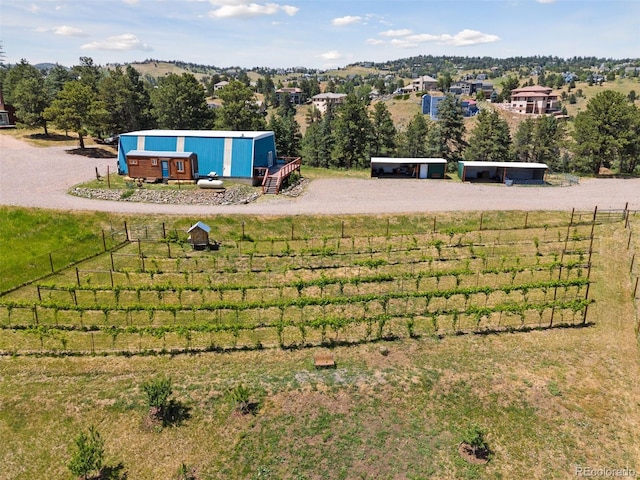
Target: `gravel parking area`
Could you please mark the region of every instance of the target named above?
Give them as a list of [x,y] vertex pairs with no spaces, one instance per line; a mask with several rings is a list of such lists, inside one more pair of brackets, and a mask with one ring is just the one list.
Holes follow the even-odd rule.
[[626,203],[631,210],[640,210],[640,179],[587,179],[572,187],[540,187],[461,183],[444,180],[388,179],[319,179],[309,182],[304,193],[296,198],[284,196],[262,196],[257,201],[245,204],[221,205],[156,204],[100,200],[76,197],[66,193],[75,185],[95,177],[95,167],[104,176],[108,165],[112,172],[116,167],[116,159],[90,158],[67,153],[68,147],[36,148],[0,132],[0,204],[68,210],[87,210],[129,213],[210,215],[239,213],[269,215],[389,213],[443,211],[520,210],[591,210],[596,206],[600,209],[623,209]]

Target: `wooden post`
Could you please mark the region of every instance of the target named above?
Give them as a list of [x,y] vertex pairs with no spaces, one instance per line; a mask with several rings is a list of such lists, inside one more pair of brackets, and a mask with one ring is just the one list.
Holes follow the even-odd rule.
[[110,252],[111,268],[111,270],[115,270],[114,265],[113,252]]
[[635,285],[633,294],[633,298],[635,299],[637,294],[639,283],[639,281],[640,277],[636,277]]
[[171,251],[170,242],[167,242],[168,256],[168,258],[171,258]]
[[524,229],[527,229],[528,227],[528,218],[529,212],[527,211],[525,215]]
[[141,257],[142,254],[141,247],[141,242],[139,238],[138,239],[137,241],[138,245],[138,253]]
[[38,321],[38,319],[37,305],[35,305],[34,303],[33,307],[32,312],[33,310],[33,316],[36,326],[39,322]]
[[52,258],[52,254],[50,251],[49,255],[49,259],[51,271],[51,273],[55,273],[54,268],[53,260]]
[[575,210],[575,206],[574,208],[572,208],[571,218],[570,219],[569,226],[572,226],[574,217]]
[[629,272],[631,274],[633,271],[635,260],[635,253],[634,253],[631,260]]
[[107,166],[107,184],[109,189],[111,188],[110,181],[110,169],[108,165]]
[[94,333],[92,330],[91,335],[91,353],[94,354],[95,354],[95,346]]
[[630,230],[629,233],[628,241],[627,245],[627,249],[631,248],[630,247],[630,245],[632,237],[632,230]]
[[480,216],[480,220],[479,229],[481,232],[483,228],[483,212],[481,212]]
[[40,287],[39,285],[36,285],[37,289],[38,300],[41,302],[42,300],[41,294]]
[[245,237],[245,221],[242,221],[242,238],[244,241]]
[[292,220],[291,227],[291,240],[294,240],[294,223]]
[[113,290],[114,286],[114,281],[113,274],[113,270],[108,271],[110,272],[110,277],[111,287]]
[[437,222],[436,216],[434,216],[433,223],[433,233],[437,232],[436,231],[436,220]]
[[98,171],[98,167],[95,167],[95,170],[96,180],[100,180],[100,176]]
[[344,220],[342,220],[341,223],[341,238],[345,238],[344,229]]
[[75,268],[77,283],[77,285],[80,286],[80,280],[79,271],[78,267]]
[[162,237],[165,238],[166,238],[166,229],[165,222],[162,222]]
[[130,241],[129,232],[128,233],[127,223],[128,222],[124,221],[124,229],[127,242],[128,241]]

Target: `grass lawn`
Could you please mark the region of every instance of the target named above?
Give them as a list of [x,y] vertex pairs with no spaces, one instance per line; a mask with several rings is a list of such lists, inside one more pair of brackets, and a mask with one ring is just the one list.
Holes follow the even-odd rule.
[[[640,356],[634,324],[636,318],[629,275],[628,232],[621,223],[598,225],[594,247],[591,293],[596,302],[589,307],[590,327],[479,335],[426,336],[331,347],[337,363],[336,369],[314,370],[312,355],[329,347],[280,349],[150,356],[62,356],[19,355],[0,357],[0,438],[4,439],[0,457],[2,479],[72,478],[66,466],[76,433],[94,424],[105,439],[105,465],[136,479],[176,478],[182,463],[194,469],[198,479],[218,479],[487,478],[574,478],[576,467],[640,469]],[[425,215],[369,216],[270,218],[235,216],[210,218],[224,241],[237,242],[242,221],[253,238],[287,238],[294,224],[296,236],[335,237],[343,225],[360,236],[386,227],[409,234],[425,224]],[[124,221],[119,215],[64,213],[66,223],[48,211],[3,208],[2,248],[13,264],[12,237],[24,230],[23,240],[46,252],[46,232],[90,232]],[[181,414],[177,422],[162,429],[148,425],[141,384],[162,372],[171,377]],[[474,424],[481,426],[493,455],[486,465],[468,464],[457,452],[466,428]],[[484,216],[484,229],[494,225],[522,227],[522,212],[495,212]],[[240,384],[249,387],[254,414],[238,414],[230,392]],[[470,226],[478,219],[470,215],[442,214],[442,228]],[[559,226],[563,213],[529,212],[528,222]],[[182,230],[184,226],[175,216],[152,219]],[[631,221],[638,242],[637,214]],[[131,223],[150,220],[139,217],[126,219]]]

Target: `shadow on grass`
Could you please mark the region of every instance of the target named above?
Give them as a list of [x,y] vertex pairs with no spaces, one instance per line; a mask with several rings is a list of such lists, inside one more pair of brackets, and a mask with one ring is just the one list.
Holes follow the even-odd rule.
[[53,134],[35,133],[24,137],[33,140],[43,140],[55,142],[66,142],[72,140],[77,140],[77,138],[69,135],[57,134]]
[[123,463],[121,462],[114,466],[108,465],[103,467],[100,473],[96,478],[102,480],[128,480],[128,474]]
[[191,408],[176,400],[170,400],[166,408],[163,412],[161,420],[163,427],[174,426],[180,426],[186,421],[191,418]]
[[67,150],[67,154],[78,155],[83,156],[91,158],[116,158],[115,152],[104,148],[96,147],[91,148],[78,148]]

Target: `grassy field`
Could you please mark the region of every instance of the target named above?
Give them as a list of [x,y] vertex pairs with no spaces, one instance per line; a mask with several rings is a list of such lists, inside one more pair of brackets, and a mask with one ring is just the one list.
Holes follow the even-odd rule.
[[[640,245],[640,215],[630,217],[631,230],[621,221],[599,223],[595,230],[588,326],[478,334],[469,332],[409,335],[404,324],[382,338],[349,344],[325,342],[306,347],[288,342],[286,347],[158,355],[133,351],[131,355],[66,354],[58,341],[55,353],[17,354],[0,357],[0,436],[3,440],[1,479],[72,478],[66,467],[76,432],[95,424],[105,440],[106,462],[116,478],[176,478],[183,461],[200,479],[503,478],[575,478],[575,467],[640,469],[640,356],[636,335],[629,245]],[[589,212],[575,217],[577,226],[567,229],[568,213],[499,212],[482,214],[437,214],[437,237],[433,234],[434,217],[425,215],[267,218],[218,216],[207,220],[223,243],[220,252],[199,252],[198,264],[188,259],[162,258],[163,245],[144,241],[145,260],[159,264],[154,279],[136,263],[137,244],[127,246],[132,257],[116,257],[116,270],[128,272],[134,287],[166,284],[170,267],[178,274],[171,281],[186,287],[195,278],[216,274],[212,282],[261,283],[261,277],[283,285],[288,274],[301,280],[351,278],[386,272],[398,278],[419,270],[412,261],[426,256],[448,258],[424,265],[425,270],[466,265],[463,257],[476,253],[479,259],[468,264],[480,272],[483,252],[494,263],[533,267],[565,249],[568,259],[589,246]],[[11,241],[17,231],[25,231],[23,241],[37,246],[46,232],[115,229],[126,219],[130,225],[149,224],[149,219],[4,208],[0,238],[3,256],[15,263]],[[149,428],[141,385],[162,371],[174,381],[174,397],[182,412],[179,421],[165,428]],[[483,429],[493,456],[487,465],[470,465],[457,454],[464,430],[474,423]],[[252,415],[238,415],[230,392],[240,384],[247,386],[257,407]],[[79,304],[93,304],[91,288],[99,281],[96,273],[84,272],[80,282],[85,291],[77,292]],[[37,335],[26,341],[18,329],[7,328],[6,311],[1,313],[3,343],[13,334],[16,347],[24,340],[39,349]],[[184,236],[188,220],[158,216],[152,223]],[[313,353],[331,350],[337,362],[337,369],[314,370]],[[511,281],[506,271],[501,277],[463,276],[460,286]],[[73,286],[77,276],[73,268],[39,282]],[[36,301],[34,286],[0,297],[4,305],[9,298]],[[425,278],[422,289],[455,288],[456,278],[449,275],[440,286]],[[286,262],[311,262],[322,264],[294,274]],[[79,265],[79,269],[96,269],[109,255]],[[121,292],[120,304],[136,304],[135,293]],[[251,252],[254,272],[239,280]],[[302,292],[305,297],[318,296],[317,286],[307,284]],[[153,304],[177,302],[168,292]],[[205,268],[205,257],[215,255],[220,263]],[[369,253],[359,258],[349,251],[357,246]],[[328,248],[341,248],[345,255],[329,255]],[[198,302],[185,291],[180,302]],[[35,233],[21,225],[40,225]],[[339,257],[342,267],[328,268]],[[60,310],[57,321],[69,321]],[[241,293],[228,290],[229,299]],[[414,236],[422,249],[415,250]]]

